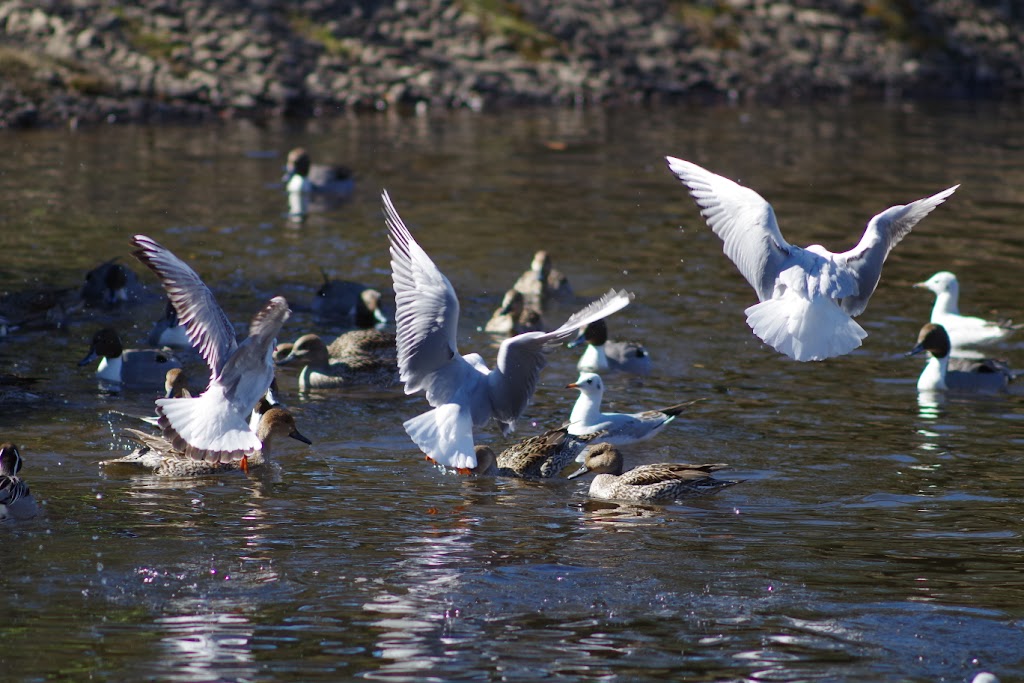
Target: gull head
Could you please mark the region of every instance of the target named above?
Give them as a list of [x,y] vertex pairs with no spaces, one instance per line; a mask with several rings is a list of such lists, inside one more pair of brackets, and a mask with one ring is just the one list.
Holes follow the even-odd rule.
[[595,373],[583,372],[579,376],[576,382],[566,385],[566,388],[576,388],[582,393],[591,397],[598,399],[603,395],[604,387],[601,377]]
[[958,281],[955,275],[948,271],[939,271],[932,276],[928,280],[914,284],[913,287],[928,289],[936,294],[951,293],[958,293]]

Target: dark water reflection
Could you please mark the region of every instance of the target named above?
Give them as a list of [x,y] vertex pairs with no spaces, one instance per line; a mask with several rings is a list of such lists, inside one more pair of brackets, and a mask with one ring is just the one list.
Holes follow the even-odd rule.
[[[1023,263],[1024,127],[1019,109],[994,105],[932,105],[525,112],[507,116],[384,117],[312,123],[303,130],[235,123],[206,128],[128,128],[7,134],[0,166],[0,291],[78,285],[85,270],[112,256],[127,257],[130,234],[149,233],[190,261],[211,285],[240,331],[265,298],[283,292],[296,309],[285,336],[341,330],[317,325],[307,309],[325,270],[386,289],[390,275],[378,191],[386,186],[412,230],[459,290],[463,304],[462,347],[493,357],[493,341],[477,331],[538,246],[547,248],[584,298],[624,285],[637,293],[635,304],[611,321],[612,333],[646,340],[659,372],[642,382],[610,376],[609,405],[632,410],[706,396],[685,420],[629,455],[631,461],[726,461],[745,482],[714,497],[666,507],[588,502],[585,482],[480,481],[442,473],[423,463],[399,424],[425,407],[423,398],[384,393],[298,395],[293,369],[280,374],[287,398],[313,448],[290,442],[279,450],[279,466],[259,475],[176,481],[102,473],[95,463],[129,447],[119,431],[153,409],[151,393],[100,394],[86,370],[75,367],[96,327],[114,322],[133,345],[142,342],[160,311],[158,289],[147,274],[151,300],[123,314],[89,312],[62,330],[33,330],[0,339],[0,371],[46,377],[31,405],[0,405],[0,437],[24,444],[25,475],[45,510],[36,521],[0,524],[2,619],[0,661],[5,680],[84,679],[198,681],[539,679],[850,680],[960,681],[987,667],[1009,680],[1024,676],[1024,583],[1020,578],[1023,408],[1018,397],[919,399],[914,386],[920,361],[902,358],[931,309],[930,297],[908,286],[944,268],[961,276],[965,311],[1024,319],[1016,286]],[[871,214],[960,182],[963,188],[894,251],[862,324],[870,333],[862,350],[823,364],[794,364],[762,347],[746,328],[742,311],[754,298],[660,158],[670,152],[751,184],[773,202],[785,235],[797,244],[852,245]],[[352,201],[289,226],[278,182],[284,153],[297,143],[358,169],[359,185]],[[575,357],[555,352],[520,434],[531,434],[568,416]],[[1024,367],[1024,337],[996,351]]]

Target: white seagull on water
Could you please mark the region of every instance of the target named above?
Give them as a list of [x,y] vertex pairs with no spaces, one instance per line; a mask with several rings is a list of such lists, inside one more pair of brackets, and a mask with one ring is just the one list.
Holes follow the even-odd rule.
[[[568,435],[582,437],[602,432],[598,440],[621,446],[636,443],[650,438],[659,433],[680,414],[687,408],[704,399],[699,399],[656,410],[651,410],[634,413],[603,413],[601,408],[605,387],[600,376],[594,373],[582,372],[576,382],[569,384],[565,387],[579,389],[580,394],[571,411],[568,424]],[[575,459],[579,462],[584,462],[585,453],[580,452]]]
[[930,318],[931,323],[944,327],[949,336],[953,348],[958,349],[967,346],[988,344],[1002,340],[1020,327],[1008,321],[999,322],[989,321],[982,318],[960,314],[958,305],[959,291],[959,283],[957,277],[949,271],[941,271],[936,273],[927,280],[913,285],[914,287],[927,289],[937,294]]
[[572,316],[559,328],[550,332],[528,332],[504,340],[500,345],[495,369],[489,369],[479,354],[460,355],[456,343],[459,313],[458,298],[452,285],[410,234],[385,191],[382,196],[389,236],[396,304],[397,345],[400,376],[408,395],[424,389],[428,402],[434,409],[406,421],[404,427],[414,442],[430,459],[444,466],[460,469],[472,469],[477,463],[473,438],[473,426],[483,426],[493,418],[499,423],[505,436],[510,432],[532,397],[541,371],[546,362],[544,352],[576,336],[580,328],[625,307],[634,296],[629,293],[612,291]]
[[818,244],[801,249],[783,240],[772,206],[756,192],[687,161],[667,156],[669,168],[687,186],[711,229],[724,241],[724,250],[756,292],[760,302],[746,309],[748,324],[759,338],[780,352],[799,361],[821,360],[846,354],[859,346],[867,333],[852,318],[864,311],[880,277],[882,266],[891,249],[921,220],[954,193],[959,184],[927,198],[889,208],[871,219],[859,243],[849,251],[834,254]]
[[137,249],[132,254],[157,274],[192,344],[200,353],[211,369],[210,384],[200,396],[192,398],[164,398],[155,400],[158,423],[165,437],[177,450],[194,459],[225,463],[239,462],[245,470],[248,456],[262,450],[262,443],[249,425],[250,413],[272,384],[275,367],[272,357],[276,336],[291,313],[283,297],[273,297],[250,323],[249,337],[238,344],[232,325],[210,291],[191,267],[155,241],[143,235],[136,235],[131,242]]

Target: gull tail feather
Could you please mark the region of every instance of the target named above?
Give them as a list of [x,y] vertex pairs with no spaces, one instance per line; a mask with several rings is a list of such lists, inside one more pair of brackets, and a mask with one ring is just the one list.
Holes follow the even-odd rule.
[[461,409],[458,404],[447,403],[408,420],[402,424],[413,441],[432,460],[443,466],[453,468],[474,468],[477,463],[473,441],[473,425],[469,411]]
[[224,460],[222,455],[235,453],[239,457],[261,450],[262,444],[243,417],[239,415],[223,397],[216,393],[206,393],[196,398],[185,398],[157,399],[156,406],[160,427],[174,446],[193,459],[205,459],[215,462]]
[[762,302],[746,309],[747,323],[758,337],[778,351],[798,361],[822,360],[846,354],[859,346],[868,333],[829,298],[809,300],[796,296],[784,296]]

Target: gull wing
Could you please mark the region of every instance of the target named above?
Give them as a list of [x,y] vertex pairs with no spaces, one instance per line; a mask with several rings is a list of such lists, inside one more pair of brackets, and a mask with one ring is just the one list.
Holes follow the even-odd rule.
[[905,237],[915,225],[955,192],[959,184],[930,197],[918,200],[906,205],[893,206],[872,218],[857,246],[846,252],[835,255],[835,260],[847,267],[857,280],[858,290],[856,295],[844,297],[841,301],[841,306],[848,315],[856,316],[863,312],[878,283],[883,265],[891,249]]
[[580,328],[624,308],[635,296],[628,292],[611,290],[601,298],[571,316],[562,326],[551,332],[529,332],[504,340],[499,347],[496,370],[488,375],[489,391],[495,416],[503,420],[513,420],[520,415],[533,395],[540,372],[546,362],[544,351],[546,347],[561,344],[577,335]]
[[385,191],[382,197],[390,244],[391,262],[396,300],[396,315],[398,362],[401,380],[405,383],[405,393],[411,394],[425,388],[424,380],[458,355],[456,337],[459,315],[459,303],[454,289],[449,281],[412,237]]
[[213,372],[214,377],[219,376],[227,360],[237,348],[235,332],[229,320],[217,303],[212,293],[190,266],[154,240],[144,235],[135,235],[131,242],[136,248],[133,255],[157,274],[191,343],[201,354]]
[[775,281],[790,253],[790,245],[782,238],[772,206],[756,192],[694,164],[674,157],[666,157],[670,170],[686,185],[699,207],[707,223],[724,242],[724,253],[730,258],[757,293],[760,301],[772,298]]

